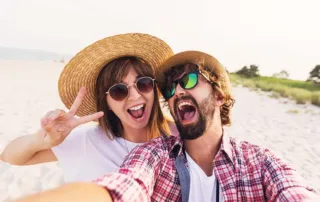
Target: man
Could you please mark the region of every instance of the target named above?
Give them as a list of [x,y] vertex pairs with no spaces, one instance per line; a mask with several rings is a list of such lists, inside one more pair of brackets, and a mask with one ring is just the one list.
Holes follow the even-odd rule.
[[138,201],[229,201],[302,201],[316,197],[310,188],[305,186],[296,171],[287,165],[269,151],[246,142],[239,142],[224,133],[223,126],[231,123],[230,114],[234,101],[231,95],[229,78],[224,68],[216,59],[205,53],[194,51],[187,51],[175,55],[165,62],[161,71],[157,76],[157,80],[179,130],[181,137],[161,137],[135,149],[128,155],[121,168],[117,173],[110,173],[95,182],[101,187],[91,184],[78,183],[66,185],[54,190],[26,198],[21,201]]

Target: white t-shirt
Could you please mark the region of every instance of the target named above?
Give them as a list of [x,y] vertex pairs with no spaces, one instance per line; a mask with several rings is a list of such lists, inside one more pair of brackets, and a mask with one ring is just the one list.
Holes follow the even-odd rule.
[[52,149],[58,160],[58,162],[64,173],[64,178],[66,182],[85,181],[90,182],[104,176],[106,173],[118,170],[124,159],[133,148],[143,143],[136,143],[130,142],[122,138],[109,139],[106,134],[100,126],[84,125],[74,129],[60,145],[52,148]]
[[[197,201],[206,202],[217,202],[216,199],[216,189],[217,183],[216,178],[214,174],[213,175],[208,177],[204,172],[193,159],[189,156],[187,152],[186,151],[186,155],[189,169],[190,179],[190,185],[189,202],[199,202]],[[221,190],[219,190],[219,202],[223,202],[223,200]]]

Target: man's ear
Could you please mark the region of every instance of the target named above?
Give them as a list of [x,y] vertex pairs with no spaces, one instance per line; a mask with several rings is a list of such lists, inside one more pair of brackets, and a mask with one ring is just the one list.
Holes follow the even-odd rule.
[[224,96],[218,91],[217,90],[214,96],[215,96],[215,104],[217,107],[221,107],[224,103]]

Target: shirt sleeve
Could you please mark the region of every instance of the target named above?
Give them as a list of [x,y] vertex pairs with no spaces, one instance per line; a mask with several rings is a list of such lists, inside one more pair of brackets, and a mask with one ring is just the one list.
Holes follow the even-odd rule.
[[70,132],[70,134],[66,137],[62,143],[52,148],[51,149],[57,158],[62,167],[65,165],[70,164],[70,160],[73,159],[80,157],[84,155],[84,152],[83,147],[84,149],[85,136],[87,132],[86,127],[78,127],[80,128],[76,128]]
[[98,184],[105,187],[108,190],[114,201],[118,202],[127,201],[139,202],[142,201],[149,201],[153,193],[153,189],[155,185],[156,180],[161,170],[161,154],[151,145],[148,146],[144,145],[135,148],[126,158],[123,164],[118,172],[106,174],[105,176],[95,181]]
[[265,193],[268,201],[300,201],[307,198],[313,194],[314,190],[306,185],[304,180],[301,175],[299,175],[297,171],[291,167],[279,158],[278,158],[268,150],[265,150],[264,156],[263,169],[263,173],[264,177],[263,182],[266,189]]

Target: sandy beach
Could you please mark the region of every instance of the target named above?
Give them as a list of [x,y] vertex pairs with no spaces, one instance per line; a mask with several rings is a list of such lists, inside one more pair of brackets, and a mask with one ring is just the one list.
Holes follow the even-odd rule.
[[[229,135],[268,148],[293,165],[306,179],[309,185],[320,191],[320,149],[319,145],[320,139],[320,108],[308,104],[298,105],[288,99],[278,99],[270,98],[268,93],[256,92],[237,85],[233,90],[236,101],[233,111],[233,125],[225,130]],[[58,62],[20,61],[0,61],[0,90],[1,94],[0,101],[0,153],[8,142],[19,136],[35,132],[40,126],[40,119],[48,111],[57,108],[65,109],[58,96],[57,81],[64,64]],[[55,187],[63,183],[63,174],[57,163],[50,163],[39,165],[21,167],[13,166],[0,161],[0,201],[7,202],[22,196]]]

